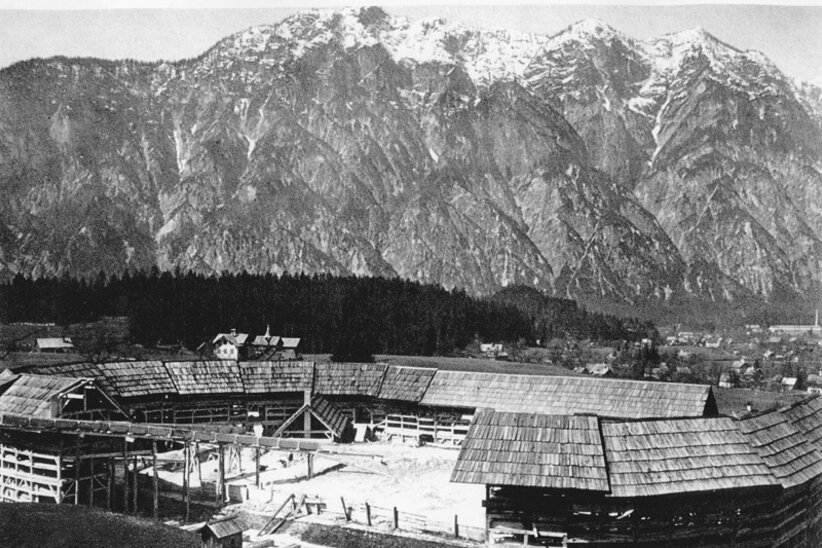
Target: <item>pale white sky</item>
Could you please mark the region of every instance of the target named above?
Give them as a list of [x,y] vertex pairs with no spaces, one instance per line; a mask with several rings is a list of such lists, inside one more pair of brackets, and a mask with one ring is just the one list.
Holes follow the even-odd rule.
[[[198,55],[225,36],[253,25],[272,23],[306,7],[331,7],[352,4],[343,0],[328,0],[296,6],[296,2],[273,0],[201,0],[196,2],[189,0],[76,0],[70,4],[49,0],[0,0],[0,68],[27,58],[58,55],[147,60],[174,60]],[[737,48],[761,50],[786,73],[822,85],[822,3],[794,0],[794,6],[775,4],[701,4],[633,6],[613,1],[596,5],[562,5],[545,1],[523,5],[508,1],[482,2],[469,0],[449,3],[418,0],[418,6],[405,6],[396,0],[378,2],[391,13],[416,18],[441,17],[470,26],[552,34],[581,19],[597,18],[636,38],[646,38],[699,26]]]

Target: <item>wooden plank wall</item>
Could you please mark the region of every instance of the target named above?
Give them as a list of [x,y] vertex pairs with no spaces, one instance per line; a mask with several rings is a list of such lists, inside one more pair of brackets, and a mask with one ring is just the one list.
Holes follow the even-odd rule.
[[[781,496],[777,490],[771,488],[630,499],[611,498],[594,494],[584,495],[548,490],[507,487],[493,487],[486,502],[486,519],[490,531],[540,530],[567,534],[572,546],[574,538],[586,546],[706,546],[767,547],[820,546],[819,508],[820,484],[810,488],[798,488]],[[522,539],[514,535],[511,541],[522,544]]]

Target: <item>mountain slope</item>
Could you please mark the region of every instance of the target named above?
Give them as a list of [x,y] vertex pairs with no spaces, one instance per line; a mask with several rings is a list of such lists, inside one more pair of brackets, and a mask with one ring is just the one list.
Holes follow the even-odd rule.
[[800,91],[759,55],[737,51],[698,31],[639,43],[598,22],[582,22],[553,37],[469,29],[440,20],[414,22],[369,8],[307,12],[227,37],[197,59],[161,64],[59,59],[29,61],[0,71],[0,185],[8,199],[0,203],[0,273],[92,275],[154,266],[210,272],[324,272],[400,276],[488,294],[511,283],[531,285],[564,297],[603,298],[629,303],[677,298],[734,299],[813,290],[820,280],[822,219],[819,188],[820,126],[811,114],[814,94]]

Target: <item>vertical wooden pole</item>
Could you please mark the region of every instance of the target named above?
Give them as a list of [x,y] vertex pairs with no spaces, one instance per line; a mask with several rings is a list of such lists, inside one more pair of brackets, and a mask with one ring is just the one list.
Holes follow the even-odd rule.
[[314,454],[309,452],[307,455],[307,477],[308,479],[312,479],[314,474]]
[[398,511],[397,506],[393,507],[393,521],[394,529],[398,529],[398,521],[399,523],[398,516]]
[[132,478],[133,482],[133,510],[136,515],[138,512],[138,490],[139,492],[138,483],[138,464],[137,456],[133,456],[133,474]]
[[[311,412],[306,411],[303,416],[303,421],[304,437],[309,438],[311,429]],[[304,393],[304,405],[310,406],[311,400],[311,391],[307,389]]]
[[198,443],[195,443],[195,449],[194,453],[193,458],[196,462],[197,470],[197,474],[200,487],[202,488],[202,463],[200,458],[199,445]]
[[127,441],[124,437],[123,442],[123,513],[128,513],[128,458]]
[[55,499],[56,504],[61,504],[63,495],[62,482],[63,450],[63,442],[61,441],[58,455],[56,459],[57,484],[56,501]]
[[260,447],[255,447],[255,484],[258,489],[261,483],[260,474],[260,455],[261,451]]
[[340,496],[343,511],[347,522],[351,521],[351,517],[349,513],[348,509],[345,503],[344,497]]
[[156,440],[152,440],[152,457],[153,479],[153,516],[156,520],[159,516],[159,486],[158,481],[157,458],[157,444]]
[[490,498],[490,485],[486,483],[485,488],[485,499],[484,503],[485,509],[485,542],[490,544],[490,520],[489,516]]
[[106,475],[107,473],[106,486],[106,508],[111,512],[112,506],[112,493],[114,473],[114,458],[110,456],[108,459],[107,468]]
[[218,443],[218,470],[217,487],[215,495],[216,502],[225,502],[224,488],[225,476],[225,458],[224,447],[222,443]]
[[454,536],[459,539],[459,529],[458,516],[456,513],[454,516]]
[[92,507],[94,506],[95,475],[95,471],[93,447],[92,446],[89,458],[89,476],[90,474],[89,483],[89,506]]
[[79,505],[80,483],[80,437],[78,434],[75,448],[74,471],[74,504]]
[[370,526],[372,525],[371,513],[371,509],[370,504],[366,502],[365,504],[367,524]]
[[189,519],[190,500],[189,502],[190,495],[189,490],[189,442],[185,440],[183,451],[184,462],[183,475],[183,487],[184,491],[183,495],[186,509],[184,522],[187,523]]

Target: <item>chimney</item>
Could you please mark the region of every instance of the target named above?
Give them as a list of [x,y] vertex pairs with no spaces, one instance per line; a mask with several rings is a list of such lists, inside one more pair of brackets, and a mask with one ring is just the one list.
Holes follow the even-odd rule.
[[264,337],[267,342],[270,342],[271,338],[272,338],[270,332],[270,324],[267,324],[266,332],[265,333]]
[[236,328],[232,328],[230,331],[231,335],[236,337],[237,333]]

